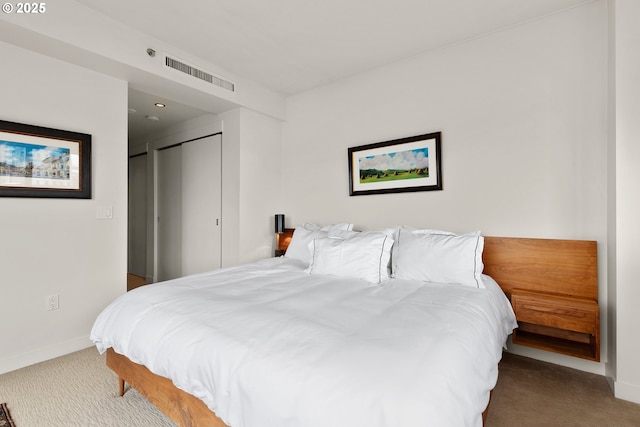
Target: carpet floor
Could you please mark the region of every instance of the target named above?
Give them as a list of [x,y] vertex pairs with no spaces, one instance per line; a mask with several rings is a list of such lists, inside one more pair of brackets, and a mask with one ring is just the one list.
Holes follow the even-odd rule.
[[1,375],[0,376],[0,402],[6,402],[16,427],[106,427],[110,426],[127,427],[175,427],[174,423],[133,389],[128,389],[122,399],[118,395],[117,376],[106,366],[104,356],[99,354],[94,346],[84,350]]
[[[0,402],[6,402],[16,427],[110,427],[174,427],[173,422],[133,389],[128,389],[123,398],[118,397],[116,376],[106,367],[103,356],[98,354],[94,346],[75,353],[8,373],[0,376]],[[506,353],[500,365],[500,377],[494,391],[486,427],[573,427],[640,427],[640,405],[615,399],[604,377]]]
[[500,367],[498,383],[494,391],[487,420],[487,427],[540,427],[640,427],[640,405],[615,398],[605,377],[568,368],[504,352]]

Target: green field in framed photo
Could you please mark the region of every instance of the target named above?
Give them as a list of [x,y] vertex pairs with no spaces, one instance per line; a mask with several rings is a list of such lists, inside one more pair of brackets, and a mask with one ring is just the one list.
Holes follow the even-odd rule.
[[428,148],[420,148],[420,149],[401,151],[363,157],[359,159],[359,180],[360,184],[400,180],[420,179],[429,177],[429,157]]
[[441,180],[440,153],[441,135],[439,132],[349,148],[350,195],[358,195],[400,192],[442,190]]
[[69,198],[91,198],[91,135],[4,121],[0,121],[0,197],[46,197]]

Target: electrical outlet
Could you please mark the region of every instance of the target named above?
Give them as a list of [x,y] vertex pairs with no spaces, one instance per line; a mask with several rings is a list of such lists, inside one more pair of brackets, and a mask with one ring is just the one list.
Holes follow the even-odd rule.
[[55,294],[47,297],[47,309],[50,311],[59,309],[59,294]]

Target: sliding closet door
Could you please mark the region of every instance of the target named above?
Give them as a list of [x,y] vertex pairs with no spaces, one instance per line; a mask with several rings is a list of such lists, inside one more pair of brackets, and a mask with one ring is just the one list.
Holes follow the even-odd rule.
[[182,162],[182,146],[175,146],[170,148],[162,149],[157,152],[157,246],[156,268],[158,281],[168,280],[182,276]]
[[221,267],[221,228],[220,224],[221,208],[221,135],[217,134],[204,138],[188,142],[182,143],[182,275],[200,273]]
[[157,152],[157,199],[156,280],[160,281],[216,269],[221,266],[221,135],[217,134],[189,141]]

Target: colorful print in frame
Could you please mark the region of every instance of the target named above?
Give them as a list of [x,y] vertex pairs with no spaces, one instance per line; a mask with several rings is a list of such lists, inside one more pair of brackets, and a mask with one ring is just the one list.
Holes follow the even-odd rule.
[[404,192],[442,190],[441,165],[441,132],[421,135],[355,147],[348,148],[350,196],[359,195]]
[[36,197],[59,198],[91,198],[91,135],[0,120],[0,197]]

